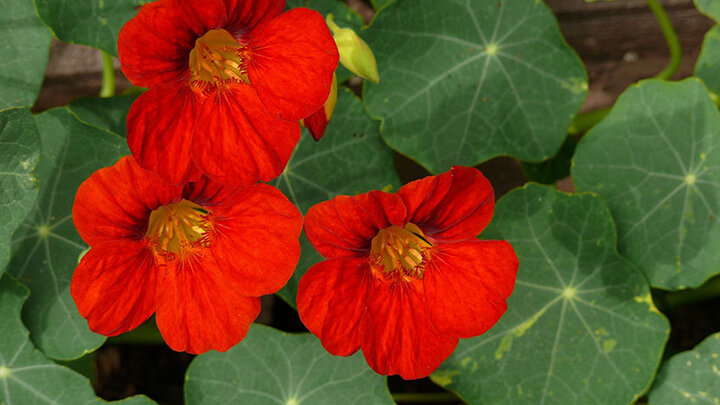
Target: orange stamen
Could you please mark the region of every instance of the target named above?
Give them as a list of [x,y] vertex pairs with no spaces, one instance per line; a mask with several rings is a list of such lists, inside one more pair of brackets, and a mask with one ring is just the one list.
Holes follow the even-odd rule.
[[146,238],[150,247],[159,255],[173,258],[177,256],[184,257],[192,251],[200,247],[207,247],[207,234],[211,224],[208,220],[208,212],[199,205],[184,199],[178,202],[169,204],[159,207],[151,212],[148,223]]
[[223,29],[212,29],[196,40],[195,47],[190,51],[189,62],[191,75],[190,82],[194,88],[201,92],[210,86],[214,87],[221,86],[233,82],[240,82],[249,83],[245,66],[245,55],[244,48],[230,33]]
[[396,279],[422,278],[425,267],[425,263],[428,258],[429,250],[433,245],[427,239],[422,231],[414,223],[408,223],[404,228],[393,226],[380,230],[371,242],[371,248],[370,261],[373,268],[385,276],[385,278]]

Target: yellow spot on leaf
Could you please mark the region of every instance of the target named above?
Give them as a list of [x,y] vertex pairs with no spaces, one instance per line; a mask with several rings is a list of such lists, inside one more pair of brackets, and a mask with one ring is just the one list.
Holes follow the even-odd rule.
[[5,366],[0,366],[0,379],[5,379],[10,373],[10,368],[9,368]]
[[49,236],[51,232],[50,227],[47,225],[41,225],[37,227],[37,233],[41,238],[45,238]]
[[603,351],[607,353],[611,352],[615,347],[617,343],[617,339],[608,339],[603,341]]
[[452,384],[452,378],[460,373],[458,370],[439,370],[430,375],[430,379],[436,384],[442,387]]
[[649,292],[644,296],[638,296],[634,297],[635,302],[639,303],[643,303],[643,302],[648,304],[650,312],[654,312],[655,313],[660,314],[659,310],[655,307],[651,294]]
[[496,54],[498,50],[498,46],[496,44],[492,44],[492,43],[488,45],[487,45],[485,49],[485,53],[490,56],[494,55]]

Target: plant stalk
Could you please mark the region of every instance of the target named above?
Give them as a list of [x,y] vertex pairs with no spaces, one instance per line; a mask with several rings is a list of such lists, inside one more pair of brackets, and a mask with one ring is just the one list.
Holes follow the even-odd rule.
[[103,77],[102,85],[99,96],[105,98],[114,96],[116,91],[116,87],[115,72],[113,64],[112,56],[105,52],[101,52],[102,60],[103,64],[102,79]]
[[670,61],[664,70],[663,70],[654,77],[662,80],[669,80],[678,70],[682,57],[682,51],[680,42],[677,34],[664,9],[657,0],[645,0],[648,6],[655,16],[659,24],[668,46],[670,53]]

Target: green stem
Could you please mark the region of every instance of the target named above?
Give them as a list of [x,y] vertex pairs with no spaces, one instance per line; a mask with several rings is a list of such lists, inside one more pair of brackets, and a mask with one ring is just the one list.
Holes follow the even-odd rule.
[[105,98],[114,96],[116,91],[115,72],[113,64],[112,56],[105,52],[101,52],[103,65],[103,73],[102,75],[103,79],[102,86],[100,91],[99,96]]
[[670,53],[670,61],[663,71],[662,71],[654,77],[663,80],[668,80],[676,73],[680,64],[682,57],[682,51],[680,42],[677,34],[665,11],[658,1],[659,0],[645,0],[648,6],[655,16],[660,26],[667,43]]
[[433,393],[393,393],[392,396],[396,403],[405,402],[413,402],[417,403],[430,402],[452,402],[462,401],[457,396],[449,392],[437,392]]
[[571,135],[578,135],[588,131],[590,129],[605,117],[610,112],[610,108],[608,107],[584,113],[581,113],[576,116],[571,123],[568,129],[568,133]]

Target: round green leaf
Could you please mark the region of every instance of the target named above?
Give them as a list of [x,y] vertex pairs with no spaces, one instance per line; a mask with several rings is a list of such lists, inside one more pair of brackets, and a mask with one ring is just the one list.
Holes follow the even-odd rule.
[[145,0],[35,0],[35,5],[41,18],[52,30],[57,38],[65,42],[86,45],[102,50],[117,57],[117,43],[119,31],[125,23],[135,16],[139,7],[151,1]]
[[512,244],[520,262],[515,290],[509,299],[507,311],[498,323],[484,335],[461,341],[454,353],[431,378],[437,383],[455,391],[471,404],[604,404],[630,404],[648,388],[660,360],[669,331],[668,322],[654,307],[647,284],[639,272],[617,254],[615,229],[606,206],[600,198],[590,194],[568,195],[548,187],[530,184],[523,188],[512,191],[497,203],[492,224],[481,236],[488,239],[506,239]]
[[80,256],[87,247],[73,226],[71,214],[75,193],[80,184],[99,168],[113,164],[122,156],[128,153],[124,138],[81,123],[66,107],[45,112],[35,117],[42,143],[42,156],[35,173],[39,183],[40,193],[37,206],[27,218],[14,237],[14,254],[8,269],[9,273],[29,287],[32,293],[23,311],[23,318],[31,333],[33,341],[50,358],[66,360],[76,358],[100,346],[105,338],[90,331],[85,320],[80,316],[69,292],[71,278]]
[[697,60],[694,71],[694,75],[702,79],[709,89],[716,93],[720,93],[720,26],[716,25],[707,32],[704,38],[700,54]]
[[16,229],[32,209],[38,194],[37,183],[32,173],[38,162],[40,155],[40,141],[36,125],[30,112],[24,108],[12,108],[0,111],[0,277],[3,274],[10,258],[10,252],[11,238]]
[[360,352],[348,357],[331,356],[321,345],[317,338],[310,334],[288,334],[255,323],[243,341],[225,353],[210,352],[196,357],[187,371],[185,389],[185,400],[188,405],[199,404],[205,405],[235,403],[262,405],[267,404],[291,405],[352,404],[365,405],[394,403],[385,385],[385,377],[375,374],[366,364]]
[[675,83],[649,80],[630,87],[619,98],[608,116],[586,135],[579,144],[574,158],[573,177],[577,190],[593,190],[606,200],[617,225],[619,251],[644,271],[652,286],[670,289],[699,286],[711,276],[720,272],[720,249],[720,227],[718,223],[720,180],[720,117],[704,86],[695,78]]
[[365,85],[364,97],[371,115],[382,120],[381,133],[390,146],[420,163],[433,173],[443,172],[453,165],[473,165],[498,155],[510,155],[526,161],[539,161],[555,155],[563,142],[570,122],[587,94],[587,75],[580,60],[561,37],[555,17],[543,2],[531,0],[502,1],[490,0],[426,0],[406,1],[398,0],[379,13],[364,36],[376,55],[381,83]]
[[37,16],[31,0],[0,0],[0,39],[0,98],[0,109],[8,106],[33,105],[41,88],[48,60],[50,43],[52,36],[50,32]]
[[720,404],[720,333],[716,333],[707,338],[692,350],[677,354],[664,363],[649,396],[651,405],[699,404]]
[[[27,331],[21,321],[20,314],[23,304],[29,293],[28,289],[5,274],[0,280],[0,353],[0,404],[48,404],[57,405],[72,404],[97,405],[107,403],[96,397],[88,379],[68,368],[56,364],[49,360],[30,343]],[[113,403],[129,405],[147,405],[155,403],[142,395]]]
[[[341,87],[335,112],[327,128],[325,136],[316,143],[305,129],[285,170],[272,184],[282,190],[287,197],[304,213],[313,205],[341,194],[353,195],[390,186],[396,188],[401,184],[394,169],[393,153],[381,140],[376,122],[372,121],[365,111],[362,102],[347,89]],[[302,234],[301,239],[301,257],[297,269],[288,283],[278,294],[294,307],[298,281],[309,267],[323,259]]]

